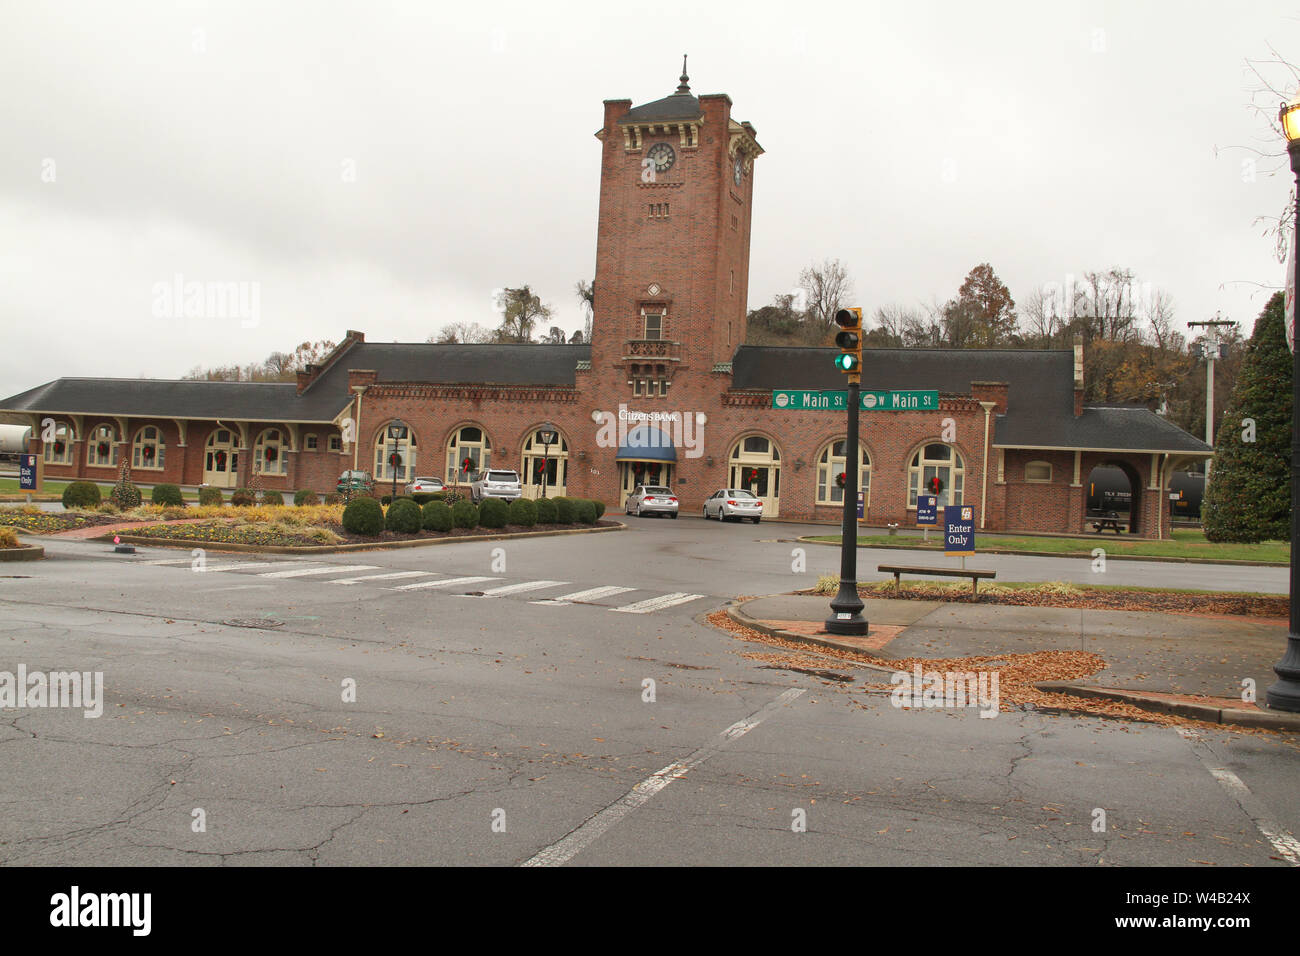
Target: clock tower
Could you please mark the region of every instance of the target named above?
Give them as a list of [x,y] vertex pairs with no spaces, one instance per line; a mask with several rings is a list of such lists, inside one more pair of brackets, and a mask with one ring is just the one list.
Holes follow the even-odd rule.
[[630,100],[606,100],[603,126],[596,136],[602,143],[602,157],[591,364],[602,394],[631,398],[689,401],[684,394],[706,384],[715,367],[727,365],[745,337],[754,159],[762,154],[753,125],[732,119],[730,97],[724,94],[693,95],[684,60],[680,82],[673,95],[633,108]]

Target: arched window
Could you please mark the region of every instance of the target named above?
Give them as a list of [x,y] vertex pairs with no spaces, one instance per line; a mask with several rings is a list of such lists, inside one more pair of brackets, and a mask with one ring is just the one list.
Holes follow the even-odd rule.
[[389,435],[389,424],[384,425],[377,434],[374,447],[374,477],[376,481],[408,481],[416,475],[418,444],[412,428],[408,425],[403,427],[402,435],[396,439]]
[[258,436],[254,448],[254,470],[256,474],[271,475],[287,475],[288,463],[286,452],[289,448],[288,434],[279,429],[267,429]]
[[535,429],[527,435],[521,453],[522,472],[520,476],[525,497],[535,498],[541,496],[544,484],[547,497],[563,497],[566,493],[567,483],[568,445],[563,435],[556,429],[551,432],[551,440],[548,447],[542,429]]
[[958,505],[963,503],[964,465],[961,456],[952,446],[931,442],[913,456],[909,471],[909,508],[915,508],[918,494],[937,494],[937,506]]
[[71,432],[68,425],[64,423],[60,423],[55,426],[53,441],[43,442],[43,457],[45,462],[51,464],[71,464],[72,458],[72,445]]
[[[816,504],[821,505],[842,505],[843,501],[844,487],[839,479],[842,474],[847,480],[847,439],[839,439],[824,447],[818,459]],[[869,503],[871,468],[870,459],[865,449],[859,444],[858,458],[860,471],[859,489],[863,494],[865,503]]]
[[160,429],[154,426],[146,426],[138,431],[132,444],[132,468],[162,470],[165,465],[165,446]]
[[446,460],[446,481],[450,483],[471,481],[476,472],[490,467],[491,447],[485,433],[481,427],[468,425],[462,427],[452,434],[448,442]]
[[780,495],[780,475],[781,459],[777,446],[764,436],[752,435],[741,439],[733,445],[729,457],[729,487],[747,490],[764,501],[766,517],[774,515],[773,508]]
[[87,445],[87,464],[96,467],[115,467],[118,462],[118,453],[115,429],[109,425],[101,425],[92,432]]

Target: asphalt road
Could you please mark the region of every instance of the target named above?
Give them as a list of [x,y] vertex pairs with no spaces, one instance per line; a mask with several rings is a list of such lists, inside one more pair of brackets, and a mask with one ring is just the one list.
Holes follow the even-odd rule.
[[[101,543],[50,543],[44,563],[0,565],[0,670],[103,672],[103,716],[68,707],[0,711],[0,740],[9,773],[0,774],[0,864],[208,864],[787,865],[1111,864],[1289,866],[1300,862],[1300,772],[1295,739],[1214,731],[1192,737],[1151,725],[1016,712],[981,720],[976,710],[892,708],[887,696],[871,695],[741,654],[772,652],[707,626],[701,618],[737,596],[792,590],[839,568],[836,549],[809,545],[798,573],[797,526],[630,519],[628,532],[306,558],[206,554],[197,573],[187,552],[158,549],[123,558]],[[1110,562],[1114,582],[1286,591],[1286,570]],[[1097,580],[1087,561],[981,556],[1004,580]],[[864,568],[899,559],[900,552],[862,552]]]

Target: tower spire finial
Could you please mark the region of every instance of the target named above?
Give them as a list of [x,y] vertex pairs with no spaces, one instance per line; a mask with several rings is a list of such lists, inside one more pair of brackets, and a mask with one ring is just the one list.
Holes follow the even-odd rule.
[[690,94],[689,82],[689,78],[687,74],[687,55],[683,54],[683,64],[682,73],[680,77],[680,84],[677,88],[676,92]]

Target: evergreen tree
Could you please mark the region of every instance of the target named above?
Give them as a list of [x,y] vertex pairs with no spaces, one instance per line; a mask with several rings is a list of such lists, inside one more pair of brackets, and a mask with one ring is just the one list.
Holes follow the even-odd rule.
[[1280,291],[1272,297],[1257,321],[1232,396],[1216,436],[1216,452],[1205,497],[1204,528],[1210,541],[1247,542],[1290,539],[1290,455],[1292,384],[1292,357],[1285,340],[1283,295]]

